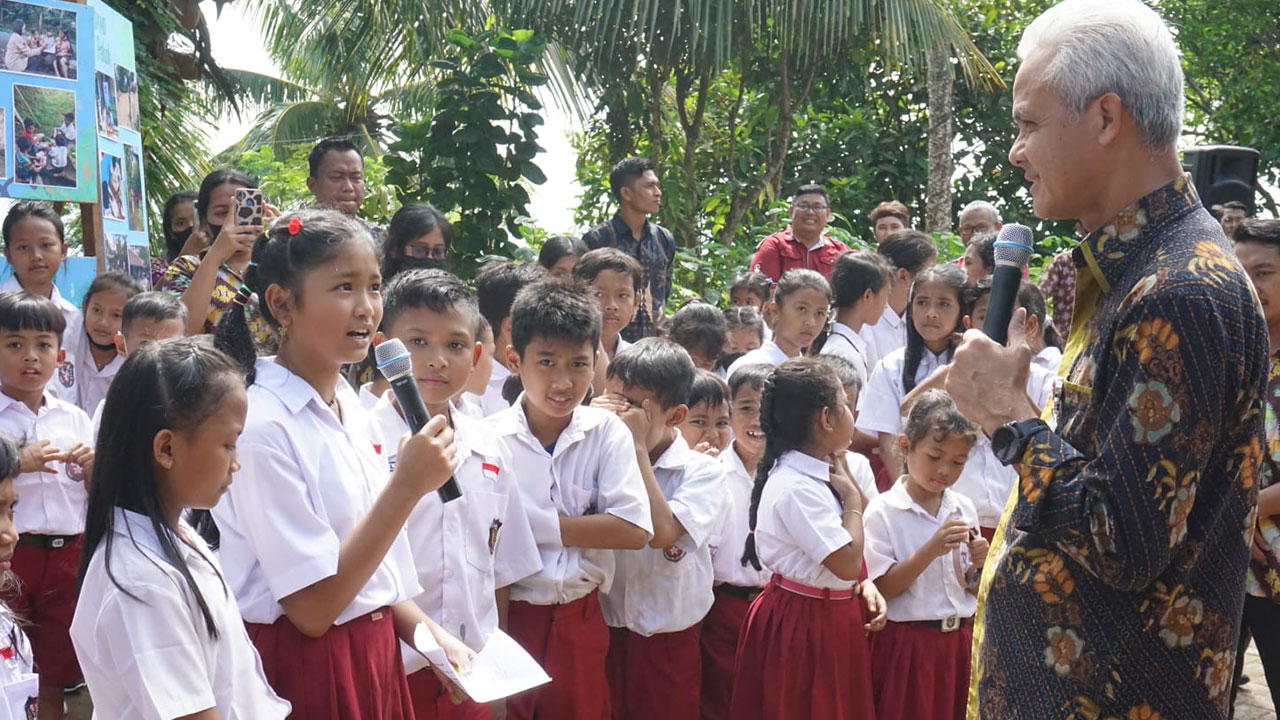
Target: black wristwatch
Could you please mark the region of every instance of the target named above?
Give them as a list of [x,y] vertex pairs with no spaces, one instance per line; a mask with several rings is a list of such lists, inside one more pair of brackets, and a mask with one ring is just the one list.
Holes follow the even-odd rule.
[[1005,466],[1020,462],[1031,439],[1043,430],[1049,430],[1049,425],[1039,418],[1033,418],[1014,422],[999,426],[991,437],[992,453]]

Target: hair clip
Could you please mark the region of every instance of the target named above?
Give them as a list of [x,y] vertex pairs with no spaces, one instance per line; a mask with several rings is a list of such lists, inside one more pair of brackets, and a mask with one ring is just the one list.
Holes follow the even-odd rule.
[[291,236],[296,236],[300,231],[302,227],[302,223],[299,217],[296,216],[291,218],[287,227],[288,231]]

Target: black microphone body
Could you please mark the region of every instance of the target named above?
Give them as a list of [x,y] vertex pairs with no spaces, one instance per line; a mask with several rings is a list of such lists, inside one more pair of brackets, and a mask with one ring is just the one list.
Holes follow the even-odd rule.
[[[397,339],[392,339],[378,345],[375,350],[378,369],[389,382],[402,414],[412,433],[416,434],[430,421],[430,415],[423,401],[413,373],[411,359],[402,342]],[[455,477],[451,476],[436,492],[443,504],[460,498],[462,493]]]
[[995,244],[995,256],[996,266],[993,274],[990,298],[983,326],[983,333],[1002,345],[1007,343],[1008,326],[1015,308],[1024,270],[1028,265],[1033,249],[1033,237],[1030,228],[1011,222],[1003,227]]

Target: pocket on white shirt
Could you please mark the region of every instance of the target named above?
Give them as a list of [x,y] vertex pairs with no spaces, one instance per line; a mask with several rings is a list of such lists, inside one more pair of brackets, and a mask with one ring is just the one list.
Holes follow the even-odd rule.
[[463,497],[466,529],[464,533],[464,548],[467,561],[476,569],[486,573],[492,573],[494,566],[494,553],[506,516],[507,496],[486,491],[468,489]]

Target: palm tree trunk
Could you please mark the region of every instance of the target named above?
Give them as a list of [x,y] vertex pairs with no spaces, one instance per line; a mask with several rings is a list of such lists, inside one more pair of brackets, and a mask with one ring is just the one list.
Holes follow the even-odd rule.
[[952,152],[953,78],[949,53],[944,49],[936,48],[929,51],[928,59],[928,108],[929,124],[928,147],[928,173],[926,203],[925,230],[931,232],[951,230],[952,188],[952,178],[954,170],[954,160]]

